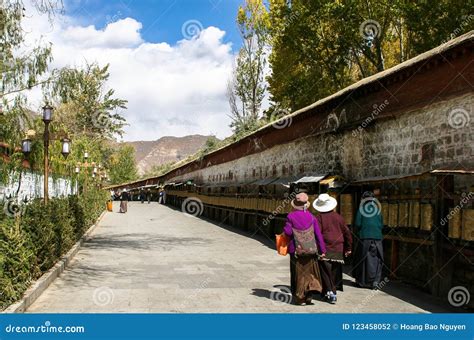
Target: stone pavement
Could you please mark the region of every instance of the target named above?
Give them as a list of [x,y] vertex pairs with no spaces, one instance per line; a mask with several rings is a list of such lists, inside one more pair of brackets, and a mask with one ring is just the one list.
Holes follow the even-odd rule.
[[289,258],[279,256],[273,248],[268,247],[265,238],[251,238],[235,229],[220,226],[205,220],[186,215],[179,211],[153,202],[149,204],[130,203],[127,214],[118,214],[118,204],[114,202],[114,212],[106,214],[93,234],[80,250],[69,267],[38,299],[27,311],[35,313],[93,313],[98,312],[163,313],[264,312],[360,313],[409,312],[447,312],[433,297],[395,282],[389,282],[383,290],[378,292],[352,287],[348,275],[344,292],[338,293],[339,302],[335,305],[316,300],[312,306],[296,306],[289,304]]

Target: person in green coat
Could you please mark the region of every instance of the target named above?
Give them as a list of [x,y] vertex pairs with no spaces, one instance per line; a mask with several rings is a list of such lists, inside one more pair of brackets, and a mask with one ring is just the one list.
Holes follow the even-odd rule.
[[363,195],[356,217],[354,232],[359,241],[354,256],[354,260],[353,275],[356,281],[356,286],[368,288],[377,289],[381,281],[383,262],[383,246],[382,242],[383,238],[382,230],[383,226],[383,221],[380,204],[371,191],[366,191]]

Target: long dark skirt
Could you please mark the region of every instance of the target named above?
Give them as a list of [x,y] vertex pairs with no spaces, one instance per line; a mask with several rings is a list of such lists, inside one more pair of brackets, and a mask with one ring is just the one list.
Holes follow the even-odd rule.
[[297,257],[293,254],[290,254],[290,270],[291,292],[296,301],[302,301],[311,298],[312,293],[318,292],[322,292],[321,274],[320,273],[316,258],[312,256]]
[[319,263],[323,286],[323,293],[330,291],[336,293],[336,290],[343,291],[343,263],[339,262],[331,261],[326,261],[320,260]]
[[382,240],[372,239],[362,239],[357,246],[354,258],[354,262],[353,275],[359,285],[366,287],[372,288],[376,286],[381,282],[383,262],[383,249]]
[[122,200],[120,203],[120,213],[125,213],[127,212],[127,208],[128,202],[126,200]]

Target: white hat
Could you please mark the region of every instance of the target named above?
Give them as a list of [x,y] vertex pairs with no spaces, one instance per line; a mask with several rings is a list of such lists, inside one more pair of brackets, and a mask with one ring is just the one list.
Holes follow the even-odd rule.
[[327,212],[331,211],[335,209],[337,205],[337,200],[327,194],[320,194],[317,199],[313,202],[313,205],[314,209],[320,212]]

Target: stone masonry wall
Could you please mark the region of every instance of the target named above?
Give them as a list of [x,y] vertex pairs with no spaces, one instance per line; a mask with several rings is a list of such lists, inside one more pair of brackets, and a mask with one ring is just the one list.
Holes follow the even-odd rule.
[[[181,181],[191,178],[200,179],[203,183],[244,182],[267,177],[293,175],[304,173],[324,174],[329,173],[341,174],[351,181],[373,177],[397,175],[408,175],[442,167],[474,166],[474,93],[428,104],[419,109],[406,112],[391,119],[376,122],[368,126],[342,132],[306,137],[290,143],[278,145],[272,148],[229,162],[213,166],[173,178],[172,181]],[[257,138],[254,143],[262,143]]]

